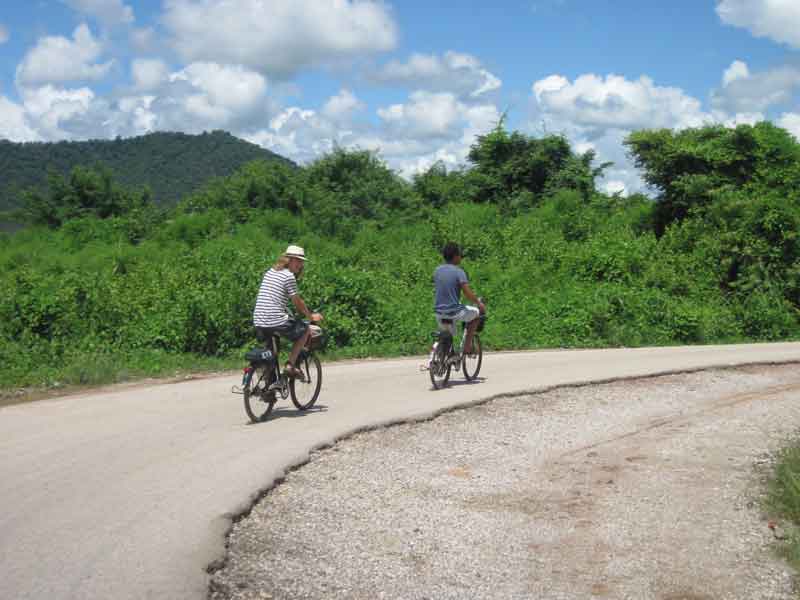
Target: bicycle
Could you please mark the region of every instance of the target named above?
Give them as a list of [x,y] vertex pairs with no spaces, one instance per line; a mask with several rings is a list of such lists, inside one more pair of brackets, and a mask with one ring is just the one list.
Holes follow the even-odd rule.
[[[478,317],[480,321],[473,337],[473,352],[467,356],[463,352],[466,336],[467,324],[462,322],[462,330],[460,342],[456,350],[453,346],[453,333],[447,329],[433,332],[434,343],[431,352],[427,369],[433,386],[437,390],[445,387],[448,383],[453,367],[457,371],[462,370],[467,381],[473,381],[478,377],[482,364],[482,347],[479,334],[484,328],[487,316],[483,313]],[[453,326],[453,319],[442,319],[441,323],[445,326]]]
[[314,324],[311,338],[299,355],[295,366],[303,375],[302,380],[288,375],[279,369],[280,339],[276,334],[270,335],[264,348],[257,348],[248,352],[245,357],[249,364],[244,368],[241,392],[244,397],[245,412],[253,423],[264,422],[273,410],[279,395],[284,400],[290,397],[295,407],[302,412],[312,408],[318,399],[322,382],[322,367],[316,352],[323,349],[328,338],[321,329]]

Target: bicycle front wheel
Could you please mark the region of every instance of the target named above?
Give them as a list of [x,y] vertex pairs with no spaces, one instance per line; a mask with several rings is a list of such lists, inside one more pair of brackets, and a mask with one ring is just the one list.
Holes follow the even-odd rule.
[[253,423],[257,423],[265,421],[271,412],[276,402],[275,392],[267,389],[269,384],[271,370],[276,367],[270,365],[260,365],[253,368],[248,372],[243,383],[244,407],[248,416]]
[[473,351],[471,355],[464,354],[463,361],[463,371],[465,378],[469,381],[473,381],[478,377],[482,364],[482,348],[479,336],[476,333],[473,338]]
[[307,410],[313,406],[317,400],[320,392],[322,380],[322,373],[321,364],[318,357],[312,353],[308,353],[297,360],[297,368],[302,371],[305,381],[301,381],[296,378],[292,378],[289,383],[290,393],[292,401],[298,410],[302,411]]

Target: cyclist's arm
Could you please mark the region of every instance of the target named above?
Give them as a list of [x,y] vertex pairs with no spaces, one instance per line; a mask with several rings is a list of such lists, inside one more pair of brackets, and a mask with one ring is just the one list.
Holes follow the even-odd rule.
[[312,313],[307,307],[303,299],[299,294],[291,295],[292,302],[298,312],[303,315],[308,319],[314,321],[319,321],[322,317],[317,313]]
[[461,283],[461,287],[464,294],[469,300],[477,304],[482,313],[485,311],[485,306],[473,291],[468,283]]

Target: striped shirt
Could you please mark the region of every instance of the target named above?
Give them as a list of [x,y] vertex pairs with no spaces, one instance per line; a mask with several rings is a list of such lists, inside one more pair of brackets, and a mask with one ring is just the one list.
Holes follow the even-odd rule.
[[253,322],[256,327],[277,327],[287,322],[289,318],[287,308],[290,297],[298,293],[297,284],[294,274],[287,268],[277,271],[271,268],[264,275],[258,295],[253,315]]

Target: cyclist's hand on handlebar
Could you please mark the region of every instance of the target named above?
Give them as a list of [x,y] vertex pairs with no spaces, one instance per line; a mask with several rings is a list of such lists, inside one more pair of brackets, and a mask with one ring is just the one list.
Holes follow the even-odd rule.
[[481,314],[487,313],[486,312],[486,307],[482,299],[479,299],[478,303],[478,307]]
[[323,320],[323,315],[315,312],[311,314],[310,320],[313,322],[319,322]]

